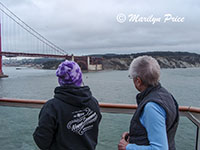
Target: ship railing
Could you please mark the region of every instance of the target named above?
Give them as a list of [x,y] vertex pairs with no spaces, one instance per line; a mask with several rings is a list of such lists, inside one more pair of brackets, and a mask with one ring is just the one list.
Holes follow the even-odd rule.
[[[180,106],[179,109],[180,116],[186,117],[197,127],[196,136],[196,150],[200,150],[200,134],[199,130],[200,126],[200,108],[188,106]],[[38,100],[20,99],[1,98],[0,99],[0,106],[20,107],[31,108],[41,108],[46,101],[47,100]],[[133,114],[135,111],[137,107],[137,105],[131,104],[123,104],[105,103],[101,103],[99,104],[100,106],[101,112],[109,113],[128,114]]]

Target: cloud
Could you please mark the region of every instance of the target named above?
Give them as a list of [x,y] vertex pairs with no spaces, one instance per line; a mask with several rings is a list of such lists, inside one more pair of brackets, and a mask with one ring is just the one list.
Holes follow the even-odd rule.
[[[138,0],[134,1],[130,0],[125,1],[113,0],[108,1],[106,0],[83,0],[85,1],[77,0],[70,1],[62,0],[21,0],[17,1],[9,0],[3,0],[2,2],[21,18],[40,33],[57,45],[58,45],[64,49],[69,53],[79,54],[77,55],[96,53],[129,53],[136,52],[157,50],[188,51],[200,53],[200,40],[199,36],[200,32],[200,20],[198,19],[200,16],[200,4],[199,0],[184,0],[186,1],[179,0],[175,1],[171,0],[167,1],[151,0],[146,1],[142,0]],[[174,23],[170,22],[166,23],[132,23],[127,21],[121,24],[116,21],[116,16],[120,13],[124,13],[128,17],[129,14],[138,14],[143,17],[147,17],[151,15],[164,19],[164,14],[170,13],[174,16],[184,17],[185,21],[182,23]]]

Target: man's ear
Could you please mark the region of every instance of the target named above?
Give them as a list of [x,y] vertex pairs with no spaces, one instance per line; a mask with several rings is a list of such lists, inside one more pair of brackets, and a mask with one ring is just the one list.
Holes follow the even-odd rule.
[[142,83],[142,81],[140,77],[135,78],[138,79],[136,81],[138,85],[141,85]]

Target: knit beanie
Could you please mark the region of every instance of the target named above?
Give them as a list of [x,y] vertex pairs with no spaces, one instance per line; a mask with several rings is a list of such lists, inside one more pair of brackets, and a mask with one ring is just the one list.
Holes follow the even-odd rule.
[[71,61],[65,60],[65,61],[61,63],[58,67],[56,71],[56,75],[58,78],[58,82],[61,86],[66,85],[70,85],[81,86],[82,82],[82,74],[81,69],[77,63],[73,61]]

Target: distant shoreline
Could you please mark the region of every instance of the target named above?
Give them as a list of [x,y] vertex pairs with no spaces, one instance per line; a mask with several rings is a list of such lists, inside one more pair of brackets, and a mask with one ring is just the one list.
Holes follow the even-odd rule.
[[120,54],[122,55],[115,54],[97,55],[96,56],[94,55],[92,56],[98,57],[102,57],[104,61],[103,62],[103,66],[105,70],[109,69],[118,70],[126,70],[130,67],[129,66],[133,59],[139,56],[148,55],[153,57],[157,60],[161,67],[162,68],[189,68],[200,67],[200,55],[195,53],[183,52],[168,52],[170,51],[165,52],[161,52],[157,51],[158,52],[150,52],[131,54]]
[[[153,57],[157,60],[161,67],[162,68],[189,68],[200,67],[200,55],[195,53],[183,52],[160,52],[156,51],[158,52],[150,52],[131,54],[108,54],[88,55],[91,57],[98,57],[102,58],[102,63],[104,71],[105,70],[128,70],[130,64],[133,59],[139,56],[146,55],[152,56]],[[38,59],[33,59],[11,60],[6,60],[8,61],[3,60],[3,64],[6,66],[21,67],[29,67],[39,69],[48,69],[53,70],[57,69],[58,65],[64,60],[57,59],[53,59],[42,58]]]

